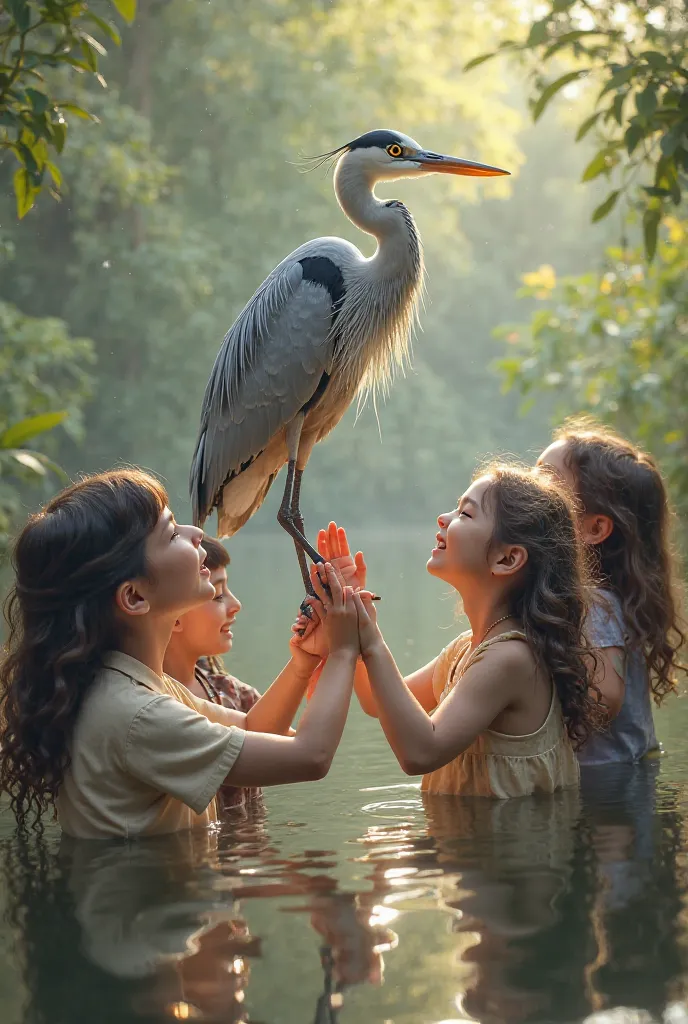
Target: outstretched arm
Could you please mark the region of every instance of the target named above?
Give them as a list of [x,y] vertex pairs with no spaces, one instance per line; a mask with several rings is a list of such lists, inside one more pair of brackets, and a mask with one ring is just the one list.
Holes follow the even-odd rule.
[[292,640],[292,657],[268,689],[246,715],[244,728],[253,732],[287,734],[304,695],[310,679],[320,663],[320,658],[299,650],[297,644]]
[[[354,590],[366,588],[367,568],[362,551],[352,555],[345,529],[330,521],[327,529],[319,531],[317,543],[319,553],[336,567],[346,581]],[[436,659],[434,659],[405,678],[406,685],[426,711],[431,711],[437,706],[432,683]],[[378,710],[364,661],[358,660],[354,678],[354,691],[364,712],[371,717],[378,718]],[[322,644],[317,628],[310,638],[307,649],[318,652],[324,660],[327,655],[327,648]],[[320,667],[315,669],[308,688],[309,695],[314,691],[325,660]],[[305,617],[300,617],[292,628],[296,632],[308,627]],[[315,612],[317,618],[317,606]]]
[[484,658],[470,666],[461,681],[431,716],[426,711],[405,683],[377,627],[374,608],[371,602],[355,593],[354,597],[359,613],[359,634],[363,656],[382,727],[402,769],[411,776],[432,771],[448,763],[469,747],[481,732],[485,731],[512,700],[515,687],[523,686],[525,678],[532,678],[532,664],[525,645],[498,645]]
[[[226,779],[227,784],[235,786],[267,786],[322,778],[328,771],[343,731],[352,692],[354,668],[358,654],[358,633],[357,614],[351,589],[344,586],[342,578],[331,565],[311,567],[313,585],[321,603],[330,654],[323,672],[322,682],[301,719],[294,736],[289,737],[250,732],[246,735],[241,752]],[[323,590],[320,573],[325,573],[331,596]]]

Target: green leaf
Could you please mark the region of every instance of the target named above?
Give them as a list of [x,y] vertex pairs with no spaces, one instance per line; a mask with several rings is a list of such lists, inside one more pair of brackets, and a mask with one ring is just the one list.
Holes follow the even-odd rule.
[[661,218],[661,210],[654,208],[646,210],[643,216],[643,231],[645,251],[648,262],[652,263],[656,251],[658,228]]
[[650,50],[639,53],[639,58],[644,59],[653,70],[669,70],[671,65],[665,56],[657,51]]
[[623,107],[626,96],[626,93],[618,93],[614,98],[611,110],[612,115],[618,124],[621,125],[623,118]]
[[600,92],[600,98],[609,91],[616,89],[627,83],[637,74],[642,72],[642,68],[634,63],[621,68],[613,73],[608,81]]
[[117,45],[121,45],[121,37],[114,25],[95,14],[89,11],[83,15],[84,19],[92,22],[103,32]]
[[496,56],[496,52],[489,52],[481,55],[473,59],[464,65],[463,71],[469,71],[492,59]]
[[38,458],[32,452],[21,450],[16,450],[9,453],[14,460],[25,467],[30,469],[41,477],[46,475],[46,470]]
[[657,108],[657,98],[656,85],[650,82],[642,92],[637,93],[635,97],[636,107],[640,115],[648,119],[652,116]]
[[[672,157],[677,148],[681,139],[681,133],[675,128],[673,128],[663,136],[660,143],[660,149],[664,157]],[[676,127],[680,129],[680,125]]]
[[637,120],[632,120],[624,136],[624,140],[627,152],[629,156],[633,153],[638,144],[645,136],[646,132],[642,125]]
[[61,110],[73,114],[81,119],[90,120],[96,123],[100,123],[100,119],[96,116],[76,105],[69,102],[56,101],[55,104]]
[[547,29],[549,21],[549,16],[533,23],[527,41],[526,39],[525,47],[532,47],[537,46],[544,42],[547,38]]
[[5,0],[5,6],[14,20],[20,33],[24,33],[30,28],[30,9],[27,0]]
[[68,414],[66,410],[46,413],[24,419],[6,429],[0,436],[0,448],[15,448],[38,435],[53,429],[64,421]]
[[134,20],[136,13],[137,0],[112,0],[112,2],[119,13],[130,25]]
[[581,181],[587,182],[592,180],[608,170],[611,165],[606,148],[598,152],[589,163],[584,172]]
[[668,198],[671,194],[668,189],[654,186],[643,186],[643,190],[649,195],[653,197],[662,198]]
[[46,164],[47,169],[51,176],[56,187],[60,188],[62,184],[62,176],[60,171],[58,167],[52,162],[48,161]]
[[616,204],[621,190],[613,190],[607,197],[594,211],[592,217],[592,223],[595,223],[601,220],[609,214]]
[[80,44],[81,51],[84,57],[84,60],[92,72],[97,72],[98,68],[98,61],[96,52],[95,52],[84,39],[81,39]]
[[15,171],[13,178],[13,182],[16,201],[17,214],[19,219],[23,218],[33,206],[35,197],[37,191],[32,184],[29,173],[25,168],[21,167]]
[[36,160],[36,154],[32,151],[33,147],[27,146],[24,142],[20,142],[18,145],[20,160],[24,165],[29,174],[34,174],[38,171],[39,166]]
[[44,93],[38,90],[31,88],[26,88],[25,92],[35,113],[40,114],[44,113],[49,104],[49,97]]
[[81,33],[82,39],[82,47],[84,43],[101,56],[106,56],[107,52],[106,48],[90,34],[83,32]]
[[65,63],[83,72],[91,73],[93,70],[89,64],[84,61],[79,60],[69,55],[60,55],[55,58],[55,60],[61,63]]
[[532,115],[534,121],[537,121],[554,95],[572,81],[579,79],[583,75],[587,74],[587,69],[576,70],[569,72],[549,84],[544,90],[539,97],[533,108]]
[[546,50],[543,56],[543,60],[547,60],[553,55],[561,49],[585,37],[593,35],[601,34],[594,30],[575,30],[566,33],[558,37],[554,43]]
[[56,463],[44,454],[23,449],[0,449],[0,456],[8,457],[25,467],[30,469],[38,475],[45,476],[47,470],[56,475],[61,482],[66,483],[70,480],[67,473]]
[[53,122],[51,126],[52,130],[53,143],[58,153],[62,153],[66,139],[66,124],[63,122]]
[[580,126],[576,134],[575,139],[576,141],[580,141],[591,129],[594,126],[601,115],[602,111],[598,111],[586,119]]

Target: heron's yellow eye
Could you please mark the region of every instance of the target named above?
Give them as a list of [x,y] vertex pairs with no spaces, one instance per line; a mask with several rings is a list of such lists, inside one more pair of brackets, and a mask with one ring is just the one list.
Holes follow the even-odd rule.
[[399,144],[395,143],[387,146],[387,152],[391,157],[397,158],[402,155],[402,148]]

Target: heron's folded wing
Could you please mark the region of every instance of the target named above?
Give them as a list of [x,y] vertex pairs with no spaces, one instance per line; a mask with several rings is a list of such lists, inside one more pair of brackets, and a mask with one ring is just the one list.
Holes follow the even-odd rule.
[[203,402],[200,434],[191,470],[191,491],[196,521],[209,513],[220,490],[228,479],[242,470],[263,451],[272,437],[292,419],[314,394],[323,374],[330,371],[333,347],[330,332],[333,305],[327,288],[304,280],[299,262],[281,268],[268,278],[242,312],[226,336],[217,357]]

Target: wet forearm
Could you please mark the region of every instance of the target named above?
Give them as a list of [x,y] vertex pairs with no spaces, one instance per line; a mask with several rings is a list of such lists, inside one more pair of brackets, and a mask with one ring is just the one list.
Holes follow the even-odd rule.
[[419,774],[425,770],[423,766],[434,744],[435,737],[433,721],[407,686],[387,646],[380,644],[364,655],[364,662],[382,728],[403,770],[408,774]]
[[246,728],[251,731],[284,734],[289,734],[291,724],[302,700],[310,679],[320,662],[314,657],[311,664],[297,664],[292,658],[266,692],[246,715]]
[[379,717],[378,709],[372,689],[365,663],[361,658],[357,661],[354,679],[354,691],[363,711],[368,715],[375,718]]
[[344,649],[330,654],[323,668],[319,684],[300,720],[294,739],[295,743],[312,748],[315,744],[325,753],[329,752],[332,757],[341,738],[348,712],[353,686],[353,676],[358,652]]

